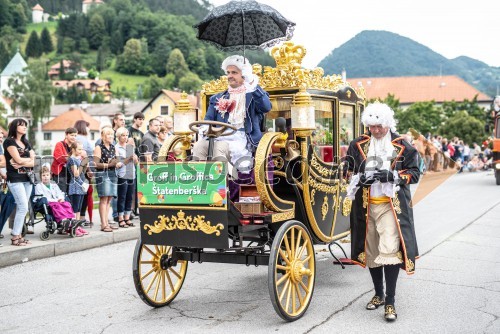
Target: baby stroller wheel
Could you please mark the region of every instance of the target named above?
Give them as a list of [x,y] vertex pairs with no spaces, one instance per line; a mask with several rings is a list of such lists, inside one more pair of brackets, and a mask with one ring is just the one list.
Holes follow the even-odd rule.
[[26,233],[27,235],[28,227],[26,223],[23,223],[23,226],[21,234],[23,238],[24,236],[25,238]]
[[43,241],[45,241],[49,239],[50,238],[50,234],[49,231],[45,231],[41,233],[40,234],[40,239]]

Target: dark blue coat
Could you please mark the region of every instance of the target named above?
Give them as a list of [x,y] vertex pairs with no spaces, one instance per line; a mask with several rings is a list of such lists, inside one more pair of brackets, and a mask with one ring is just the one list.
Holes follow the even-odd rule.
[[[247,139],[249,144],[255,149],[263,135],[260,126],[265,114],[271,110],[271,104],[268,93],[259,86],[257,86],[255,91],[246,94],[246,114],[244,126]],[[209,106],[205,118],[207,120],[228,123],[229,113],[226,112],[223,118],[215,107],[217,101],[221,98],[229,99],[230,95],[227,90],[215,95],[210,98]]]

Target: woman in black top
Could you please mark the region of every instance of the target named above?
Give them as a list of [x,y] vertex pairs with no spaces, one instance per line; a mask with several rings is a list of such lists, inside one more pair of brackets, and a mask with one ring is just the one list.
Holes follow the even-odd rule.
[[117,177],[115,169],[123,166],[123,163],[117,160],[115,146],[113,145],[114,131],[110,127],[106,127],[101,130],[101,143],[96,146],[94,150],[94,161],[96,169],[96,183],[99,200],[99,212],[101,220],[101,231],[108,232],[112,232],[116,227],[110,227],[108,223],[108,216],[110,208],[111,200],[113,197],[117,197]]
[[27,122],[22,119],[15,119],[10,123],[9,128],[8,135],[3,144],[7,168],[7,179],[8,185],[17,205],[17,209],[11,234],[12,245],[19,246],[23,246],[30,243],[21,236],[25,216],[28,211],[28,204],[32,191],[32,184],[30,180],[30,174],[33,175],[33,171],[35,154],[31,146],[26,138],[27,126]]

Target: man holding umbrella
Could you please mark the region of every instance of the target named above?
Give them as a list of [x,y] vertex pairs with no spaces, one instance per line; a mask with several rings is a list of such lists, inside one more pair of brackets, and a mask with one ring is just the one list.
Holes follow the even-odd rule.
[[[238,129],[235,134],[215,138],[213,157],[222,157],[236,167],[237,171],[232,170],[232,175],[236,176],[236,171],[246,174],[250,173],[253,163],[252,154],[255,150],[262,136],[261,125],[265,113],[271,111],[271,104],[268,93],[263,90],[258,84],[258,77],[252,74],[252,67],[247,59],[239,55],[234,55],[226,58],[223,62],[221,67],[226,73],[228,80],[228,90],[211,97],[205,120],[222,122],[230,124]],[[197,159],[206,160],[208,151],[208,139],[203,137],[194,145],[193,154]],[[203,134],[207,128],[202,126],[199,131]]]

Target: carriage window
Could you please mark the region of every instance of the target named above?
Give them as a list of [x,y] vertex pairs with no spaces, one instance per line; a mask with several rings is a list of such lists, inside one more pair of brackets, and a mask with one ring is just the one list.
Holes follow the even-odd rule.
[[332,113],[327,111],[316,110],[315,114],[316,124],[316,130],[313,132],[312,141],[316,155],[321,158],[322,161],[327,162],[333,162],[333,122]]
[[354,106],[350,105],[342,105],[341,103],[339,113],[339,125],[340,153],[340,157],[344,157],[346,155],[349,144],[354,138]]

